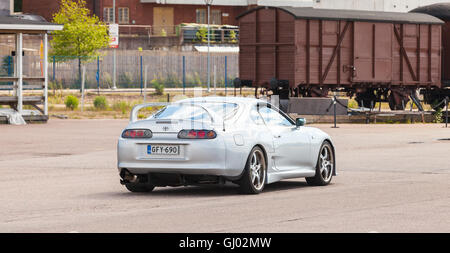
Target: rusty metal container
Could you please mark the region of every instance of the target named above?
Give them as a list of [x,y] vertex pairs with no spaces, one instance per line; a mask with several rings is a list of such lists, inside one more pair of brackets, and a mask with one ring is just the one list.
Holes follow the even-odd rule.
[[248,11],[238,16],[240,31],[240,49],[239,66],[241,83],[257,87],[270,87],[273,80],[287,80],[291,89],[312,88],[311,96],[324,96],[330,90],[340,89],[358,91],[358,89],[404,87],[408,88],[441,87],[441,27],[444,23],[439,19],[426,14],[416,13],[397,13],[299,8],[260,7]]

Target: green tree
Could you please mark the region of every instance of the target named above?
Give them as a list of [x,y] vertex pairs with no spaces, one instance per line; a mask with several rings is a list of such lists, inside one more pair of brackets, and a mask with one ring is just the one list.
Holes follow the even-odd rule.
[[107,26],[94,15],[90,15],[90,11],[86,6],[85,0],[61,0],[60,9],[58,12],[53,15],[53,22],[64,25],[63,30],[54,32],[52,41],[50,42],[52,48],[50,55],[55,57],[56,61],[66,61],[74,59],[78,59],[78,69],[79,79],[81,82],[81,67],[82,63],[90,61],[100,55],[99,50],[105,48],[109,45],[109,38]]

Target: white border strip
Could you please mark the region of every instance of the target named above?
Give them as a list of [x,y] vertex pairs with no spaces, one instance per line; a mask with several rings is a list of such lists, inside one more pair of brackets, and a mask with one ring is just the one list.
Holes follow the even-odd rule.
[[0,30],[27,30],[46,31],[53,31],[62,30],[64,26],[62,25],[45,25],[21,24],[0,24]]

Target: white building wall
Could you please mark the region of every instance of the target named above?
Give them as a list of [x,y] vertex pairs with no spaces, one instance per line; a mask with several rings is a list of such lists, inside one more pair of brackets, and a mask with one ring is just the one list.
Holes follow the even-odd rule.
[[315,2],[313,4],[315,8],[338,9],[352,9],[359,10],[378,11],[401,12],[407,12],[418,7],[433,4],[435,3],[450,2],[450,0],[312,0]]

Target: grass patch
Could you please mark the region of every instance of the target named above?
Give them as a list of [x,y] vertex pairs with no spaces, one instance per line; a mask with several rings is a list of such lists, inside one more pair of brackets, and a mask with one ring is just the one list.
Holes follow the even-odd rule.
[[126,114],[131,109],[131,105],[126,101],[117,101],[119,102],[115,102],[112,106],[112,109],[115,111],[119,111],[123,114]]
[[[56,94],[49,93],[49,115],[65,115],[71,119],[129,119],[129,114],[133,106],[143,103],[143,96],[138,92],[133,92],[115,93],[104,92],[100,95],[95,91],[85,92],[84,111],[79,110],[80,102],[77,108],[79,109],[71,109],[66,107],[65,102],[66,97],[73,96],[79,99],[80,95],[80,92],[67,90],[57,90]],[[167,102],[167,93],[163,95],[157,95],[153,93],[147,93],[146,99],[146,103]],[[190,98],[194,96],[194,92],[190,89],[184,96],[182,91],[171,91],[169,97],[172,102],[181,98]],[[140,119],[145,119],[162,107],[148,107],[139,111],[139,115]],[[106,108],[98,109],[95,106],[95,102],[96,98],[101,96],[106,98]],[[254,93],[252,89],[247,91],[243,91],[243,96],[252,96]],[[233,94],[233,90],[229,89],[228,95]],[[205,93],[202,95],[212,95],[212,93],[209,94]],[[239,91],[237,93],[239,96]]]

